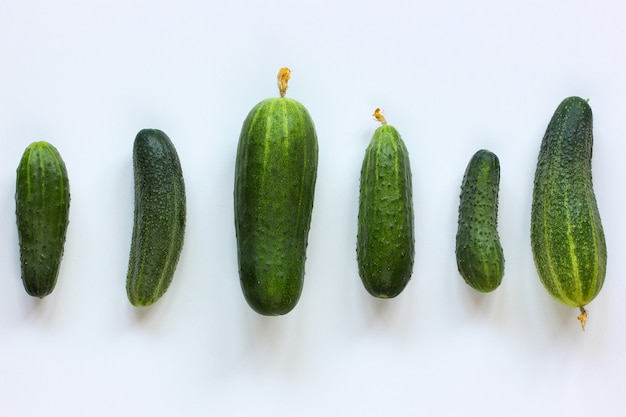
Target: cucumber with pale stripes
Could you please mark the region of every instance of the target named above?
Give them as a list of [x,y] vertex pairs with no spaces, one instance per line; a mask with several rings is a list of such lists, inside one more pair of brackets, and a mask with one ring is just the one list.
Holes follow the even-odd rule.
[[374,117],[383,124],[376,129],[366,150],[361,170],[357,242],[357,260],[360,277],[365,288],[372,296],[380,298],[393,298],[400,294],[409,282],[413,271],[414,255],[414,219],[412,197],[412,181],[408,150],[398,131],[393,126],[388,125],[379,108],[375,110]]
[[234,213],[240,282],[245,299],[251,308],[259,314],[273,316],[286,314],[295,307],[301,295],[304,279],[306,252],[311,221],[318,162],[318,144],[314,124],[306,108],[296,100],[284,97],[290,75],[289,69],[283,67],[278,74],[279,97],[265,99],[252,108],[244,121],[240,135],[236,158],[234,193]]
[[568,306],[579,308],[581,313],[578,317],[584,329],[587,318],[585,307],[599,294],[605,280],[607,257],[606,243],[592,182],[592,150],[593,144],[592,121],[592,111],[587,101],[579,97],[568,97],[561,102],[549,123],[541,144],[535,175],[531,217],[531,242],[534,259],[539,277],[548,292],[558,301]]
[[29,295],[42,298],[52,293],[55,288],[63,255],[69,218],[70,197],[69,180],[65,164],[57,149],[50,143],[43,141],[31,143],[25,150],[17,169],[16,192],[15,196],[17,225],[20,251],[22,279],[25,290]]
[[482,292],[492,292],[501,284],[504,272],[504,255],[497,229],[498,207],[498,197],[500,177],[500,165],[498,157],[488,150],[483,149],[476,152],[471,158],[464,175],[461,188],[457,233],[456,238],[456,259],[459,272],[467,284],[476,290]]

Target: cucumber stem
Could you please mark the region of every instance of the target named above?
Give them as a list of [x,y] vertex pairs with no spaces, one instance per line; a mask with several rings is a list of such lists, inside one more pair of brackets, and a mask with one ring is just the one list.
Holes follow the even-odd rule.
[[586,323],[588,317],[588,313],[582,305],[580,308],[580,310],[581,314],[576,318],[581,322],[582,329],[584,332]]
[[278,86],[281,98],[285,96],[286,91],[288,87],[288,82],[290,78],[291,69],[284,67],[280,69],[277,77],[278,81]]
[[376,108],[373,114],[374,118],[378,121],[384,126],[385,125],[387,125],[387,122],[380,108]]

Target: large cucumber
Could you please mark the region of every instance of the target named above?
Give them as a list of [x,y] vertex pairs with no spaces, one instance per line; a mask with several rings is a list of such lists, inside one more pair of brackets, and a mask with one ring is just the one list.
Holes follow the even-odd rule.
[[252,108],[243,124],[237,149],[234,194],[234,208],[240,281],[244,296],[251,308],[262,315],[282,315],[292,310],[299,300],[303,285],[307,244],[312,212],[317,171],[318,153],[318,142],[313,122],[306,108],[300,103],[284,96],[290,72],[286,67],[278,73],[280,97],[265,99]]
[[361,170],[357,242],[357,260],[361,279],[366,290],[373,296],[381,298],[393,298],[402,292],[411,278],[414,260],[414,217],[413,213],[411,172],[408,151],[398,131],[387,123],[378,108],[374,115],[382,124],[375,131],[366,151]]
[[601,289],[605,279],[607,256],[606,242],[593,188],[591,163],[593,142],[592,125],[592,111],[587,101],[577,97],[569,97],[562,101],[556,110],[548,126],[541,144],[535,176],[531,218],[531,245],[538,274],[547,291],[558,301],[568,306],[580,308],[581,313],[579,317],[584,331],[587,315],[584,307],[594,299]]
[[184,180],[180,163],[175,147],[169,138],[164,132],[154,129],[144,129],[138,133],[134,142],[133,158],[135,191],[134,221],[127,278],[127,294],[130,302],[136,306],[147,306],[154,303],[165,293],[172,281],[183,245],[186,217],[186,201]]
[[48,142],[40,141],[31,144],[26,148],[17,169],[16,194],[16,213],[23,284],[27,293],[32,296],[42,298],[50,294],[55,287],[63,254],[69,217],[70,196],[68,175],[64,162],[56,148]]
[[493,153],[487,150],[479,150],[473,156],[468,164],[463,179],[461,189],[456,242],[456,256],[458,269],[465,282],[473,288],[482,292],[490,292],[494,290],[500,285],[504,272],[504,256],[497,229],[499,179],[500,181],[500,166],[498,157]]

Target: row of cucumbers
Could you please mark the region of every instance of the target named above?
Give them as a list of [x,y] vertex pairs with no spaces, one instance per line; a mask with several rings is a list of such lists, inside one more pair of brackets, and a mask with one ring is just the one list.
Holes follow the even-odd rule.
[[[251,110],[244,121],[237,148],[234,188],[234,214],[240,282],[245,298],[252,309],[262,315],[284,315],[296,306],[302,290],[317,171],[318,145],[314,124],[304,105],[285,96],[291,71],[282,67],[278,75],[279,97],[264,99]],[[587,101],[577,97],[564,99],[553,115],[541,144],[535,176],[531,220],[531,244],[538,275],[548,292],[561,303],[581,309],[580,320],[584,330],[587,314],[584,307],[598,294],[604,282],[607,254],[605,240],[592,185],[591,167],[592,145],[592,113]],[[373,115],[381,123],[365,152],[361,171],[357,245],[358,272],[367,291],[375,297],[392,298],[401,293],[411,278],[414,260],[414,223],[411,168],[407,149],[397,130],[388,124],[378,108]],[[176,149],[165,133],[147,128],[136,135],[133,152],[135,192],[134,222],[127,275],[127,296],[134,306],[147,306],[158,300],[171,284],[184,242],[186,205],[184,178]],[[55,147],[45,141],[28,145],[17,169],[16,210],[23,284],[28,294],[42,298],[51,293],[55,287],[64,246],[70,203],[69,181],[64,162]],[[504,257],[497,230],[498,200],[500,169],[498,157],[488,150],[480,150],[471,158],[462,180],[456,241],[457,268],[468,285],[481,292],[491,292],[500,285],[504,272]]]

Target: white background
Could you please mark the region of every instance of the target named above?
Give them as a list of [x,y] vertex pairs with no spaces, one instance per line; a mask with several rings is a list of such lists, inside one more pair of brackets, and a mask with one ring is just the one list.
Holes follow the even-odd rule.
[[[242,416],[626,416],[626,347],[625,184],[626,10],[621,2],[608,0],[440,1],[252,1],[6,0],[0,6],[0,413],[12,417]],[[246,305],[238,281],[232,203],[234,161],[239,131],[247,112],[260,100],[277,94],[275,74],[282,65],[293,69],[288,96],[303,102],[315,120],[319,141],[319,168],[303,295],[296,309],[282,318],[260,317]],[[609,251],[607,280],[601,294],[590,304],[587,331],[581,332],[576,310],[560,305],[548,295],[537,278],[530,248],[529,224],[533,174],[540,142],[549,119],[561,100],[571,94],[589,98],[594,112],[594,182]],[[410,151],[414,182],[416,261],[412,280],[398,299],[378,300],[368,296],[358,277],[355,253],[359,171],[365,149],[377,124],[370,115],[379,106],[403,136]],[[133,213],[132,142],[140,128],[163,129],[177,146],[186,180],[188,209],[185,245],[172,286],[157,304],[138,311],[126,300],[125,281]],[[65,253],[56,290],[43,301],[26,296],[21,283],[14,211],[15,171],[24,148],[34,140],[48,140],[60,150],[70,174],[72,201]],[[500,233],[506,259],[504,283],[492,294],[478,294],[466,285],[457,272],[454,253],[459,187],[469,157],[480,148],[492,149],[501,159]]]

